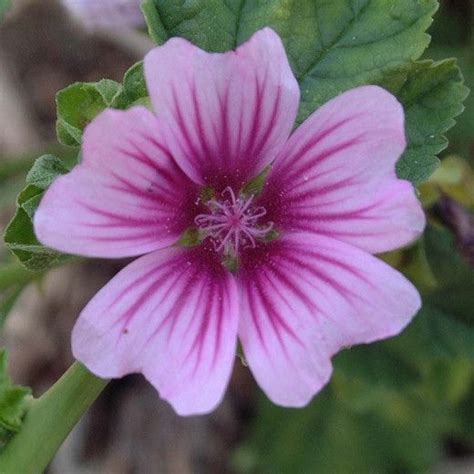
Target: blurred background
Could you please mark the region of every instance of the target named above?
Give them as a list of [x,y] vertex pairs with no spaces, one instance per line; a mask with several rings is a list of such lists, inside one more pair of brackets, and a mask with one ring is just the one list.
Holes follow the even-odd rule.
[[[247,473],[391,474],[432,473],[474,473],[474,159],[474,94],[465,101],[466,110],[449,134],[450,146],[442,155],[443,163],[429,181],[420,186],[420,194],[431,223],[424,239],[412,247],[382,257],[402,271],[422,290],[426,305],[409,329],[397,338],[370,346],[347,349],[335,359],[336,372],[330,385],[304,410],[289,410],[273,406],[261,393],[247,369],[238,360],[225,401],[212,415],[180,419],[141,377],[135,376],[112,382],[65,443],[49,469],[50,474]],[[56,114],[55,93],[76,81],[121,80],[125,72],[153,45],[143,31],[131,30],[121,34],[91,25],[69,15],[57,0],[16,0],[0,28],[0,228],[5,227],[15,211],[15,199],[35,158],[45,153],[54,153],[68,162],[78,151],[57,144],[55,128]],[[0,247],[0,324],[4,324],[0,343],[9,349],[9,370],[14,382],[32,387],[35,395],[41,394],[73,363],[69,345],[71,327],[84,304],[126,263],[92,260],[69,263],[46,273],[31,274],[21,270],[6,248]],[[468,86],[474,89],[474,7],[470,0],[444,0],[430,31],[434,41],[424,56],[435,59],[457,56]]]

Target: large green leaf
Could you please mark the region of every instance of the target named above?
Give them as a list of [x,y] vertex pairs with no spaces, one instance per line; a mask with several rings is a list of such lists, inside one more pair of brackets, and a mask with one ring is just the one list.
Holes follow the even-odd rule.
[[292,66],[301,86],[302,98],[299,122],[305,118],[320,105],[341,92],[358,85],[382,82],[385,72],[419,58],[430,41],[425,32],[438,5],[435,0],[329,0],[316,2],[312,0],[257,0],[253,1],[237,0],[198,0],[191,2],[160,0],[145,0],[144,5],[145,15],[153,38],[160,43],[172,36],[182,36],[206,50],[220,52],[234,48],[245,41],[256,31],[266,26],[272,27],[282,38]]
[[[388,474],[425,472],[436,459],[441,420],[436,420],[426,408],[420,405],[419,400],[408,397],[387,397],[382,399],[380,411],[369,410],[359,411],[352,410],[339,396],[333,388],[329,387],[308,406],[300,410],[290,410],[275,406],[262,398],[259,408],[259,415],[256,419],[252,434],[246,444],[237,454],[234,464],[235,469],[243,473],[256,472],[300,473],[305,474],[317,473],[321,474],[372,473]],[[415,416],[418,423],[412,423]]]
[[7,356],[5,351],[1,349],[0,354],[0,450],[7,443],[11,435],[19,431],[23,417],[27,409],[28,399],[30,392],[29,388],[14,385],[7,373]]
[[399,84],[390,84],[391,77],[387,77],[385,86],[398,96],[405,109],[408,146],[407,150],[398,164],[398,173],[401,178],[407,179],[417,184],[428,178],[437,166],[438,162],[436,155],[444,149],[448,143],[444,133],[455,124],[454,118],[463,111],[462,103],[468,93],[468,89],[464,86],[462,75],[454,59],[439,62],[423,61],[412,63],[405,72],[398,75],[395,80]]
[[36,238],[33,227],[32,218],[45,190],[56,177],[68,171],[61,160],[51,155],[45,155],[37,160],[27,176],[26,186],[17,198],[17,211],[14,217],[6,229],[4,238],[6,246],[12,251],[24,266],[31,270],[40,271],[63,262],[69,257],[43,246]]
[[364,84],[380,84],[392,90],[405,106],[409,146],[398,166],[399,176],[417,184],[429,177],[438,164],[436,154],[446,147],[447,141],[442,134],[454,124],[453,118],[462,111],[462,102],[468,91],[463,87],[460,72],[453,61],[434,63],[427,61],[415,63],[430,41],[425,32],[437,7],[437,2],[429,0],[333,0],[329,1],[295,0],[248,1],[242,0],[185,2],[156,0],[146,0],[144,10],[152,37],[160,44],[171,36],[183,36],[208,51],[224,51],[235,47],[245,41],[252,33],[265,26],[273,27],[282,37],[294,72],[299,81],[302,95],[298,123],[302,121],[319,106],[342,91]]

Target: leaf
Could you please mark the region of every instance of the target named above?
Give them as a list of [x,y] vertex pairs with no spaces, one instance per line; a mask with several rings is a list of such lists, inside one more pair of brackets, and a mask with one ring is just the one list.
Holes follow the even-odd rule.
[[156,0],[145,0],[143,8],[152,37],[160,44],[171,36],[183,36],[203,49],[220,52],[234,48],[248,39],[253,33],[266,26],[272,27],[282,38],[293,69],[301,87],[302,99],[299,123],[319,106],[340,93],[358,85],[381,82],[385,72],[419,58],[430,40],[425,32],[437,7],[437,2],[433,0],[397,0],[390,2],[383,0],[334,0],[330,2],[315,2],[311,0],[277,0],[263,1],[227,0],[198,0],[191,2]]
[[24,416],[28,406],[28,398],[31,392],[29,388],[14,385],[7,373],[7,356],[6,351],[0,350],[0,450],[8,441],[10,436],[19,431]]
[[145,81],[144,75],[143,62],[141,61],[134,65],[125,73],[122,87],[114,98],[111,105],[116,108],[123,109],[135,104],[141,103],[148,98],[148,93]]
[[395,87],[388,87],[398,97],[405,109],[408,146],[406,151],[399,162],[397,170],[399,177],[406,179],[418,184],[427,179],[436,168],[439,162],[436,155],[447,147],[448,142],[443,134],[455,124],[454,118],[463,111],[462,101],[468,96],[468,90],[463,84],[463,79],[455,60],[449,59],[440,62],[424,61],[412,63],[403,74],[403,82]]
[[0,328],[3,328],[5,322],[9,314],[12,310],[22,291],[24,287],[23,285],[15,285],[4,292],[0,297]]
[[456,242],[453,234],[447,230],[428,227],[424,238],[428,261],[439,285],[437,291],[430,292],[426,297],[427,302],[470,326],[474,331],[474,268],[467,263],[456,249]]
[[35,237],[32,220],[34,213],[40,202],[44,191],[57,176],[68,172],[62,161],[52,155],[46,155],[38,158],[26,178],[26,186],[17,198],[17,212],[7,227],[4,237],[6,245],[26,268],[35,271],[40,271],[64,262],[70,257],[43,246]]
[[[358,473],[413,473],[426,472],[435,459],[438,445],[439,428],[428,410],[419,407],[418,400],[407,398],[383,399],[383,409],[379,412],[371,410],[364,413],[355,412],[341,400],[330,385],[309,406],[296,410],[290,410],[272,405],[269,401],[262,399],[258,407],[259,411],[250,438],[237,454],[234,464],[236,472],[277,472],[281,474],[310,473],[335,474]],[[239,469],[241,458],[245,458],[246,468]],[[416,415],[418,423],[411,422]]]
[[417,184],[429,177],[438,164],[437,154],[447,146],[447,140],[443,135],[454,123],[454,118],[462,112],[462,101],[467,95],[460,72],[453,60],[434,63],[430,61],[414,62],[423,52],[430,40],[425,31],[431,23],[437,4],[435,0],[398,0],[391,2],[380,0],[334,0],[330,2],[320,2],[295,0],[247,1],[243,0],[182,2],[158,0],[146,0],[143,7],[152,38],[160,44],[173,36],[183,36],[205,50],[221,52],[234,48],[246,40],[256,31],[266,26],[274,28],[282,37],[291,64],[301,88],[301,103],[297,123],[301,122],[322,104],[345,90],[364,84],[380,84],[395,92],[405,107],[409,146],[398,166],[399,176]]
[[114,97],[119,93],[122,86],[114,81],[105,79],[95,83],[76,83],[60,91],[56,96],[57,112],[57,117],[56,129],[59,141],[66,145],[73,146],[77,146],[81,144],[83,130],[98,114],[111,105]]
[[369,385],[372,391],[378,388],[388,390],[402,390],[407,387],[412,386],[420,381],[420,373],[410,365],[401,360],[396,355],[391,353],[383,342],[378,344],[364,345],[357,346],[343,351],[337,355],[334,361],[334,365],[337,373],[349,378],[355,378]]

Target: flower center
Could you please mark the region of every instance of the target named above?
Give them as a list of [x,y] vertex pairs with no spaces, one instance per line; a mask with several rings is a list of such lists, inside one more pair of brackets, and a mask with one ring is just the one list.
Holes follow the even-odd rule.
[[264,239],[273,227],[273,222],[268,222],[263,225],[259,222],[266,214],[266,210],[261,206],[256,206],[252,205],[254,194],[247,198],[236,196],[232,188],[228,187],[222,193],[222,199],[212,199],[207,202],[209,212],[205,214],[199,214],[195,219],[195,223],[200,231],[207,237],[212,239],[216,251],[221,251],[225,254],[234,257],[238,256],[239,250],[248,246],[255,247],[257,239]]

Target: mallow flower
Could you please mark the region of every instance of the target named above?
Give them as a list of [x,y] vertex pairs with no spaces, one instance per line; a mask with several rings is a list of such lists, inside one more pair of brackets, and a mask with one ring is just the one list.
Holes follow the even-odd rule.
[[292,407],[304,406],[330,380],[332,356],[342,348],[394,336],[406,326],[420,307],[419,293],[401,274],[372,255],[398,248],[414,240],[422,231],[426,220],[411,184],[396,177],[395,164],[405,148],[404,112],[396,98],[378,86],[366,86],[347,91],[322,106],[292,132],[301,96],[281,41],[275,32],[266,27],[237,49],[223,54],[210,54],[177,37],[151,51],[144,59],[145,75],[154,113],[143,107],[104,111],[85,129],[81,162],[68,174],[56,179],[45,195],[34,217],[35,231],[41,243],[64,252],[93,257],[137,257],[98,292],[82,312],[72,332],[73,355],[99,377],[112,378],[141,372],[180,415],[208,413],[221,401],[230,377],[239,341],[255,380],[274,403]]

